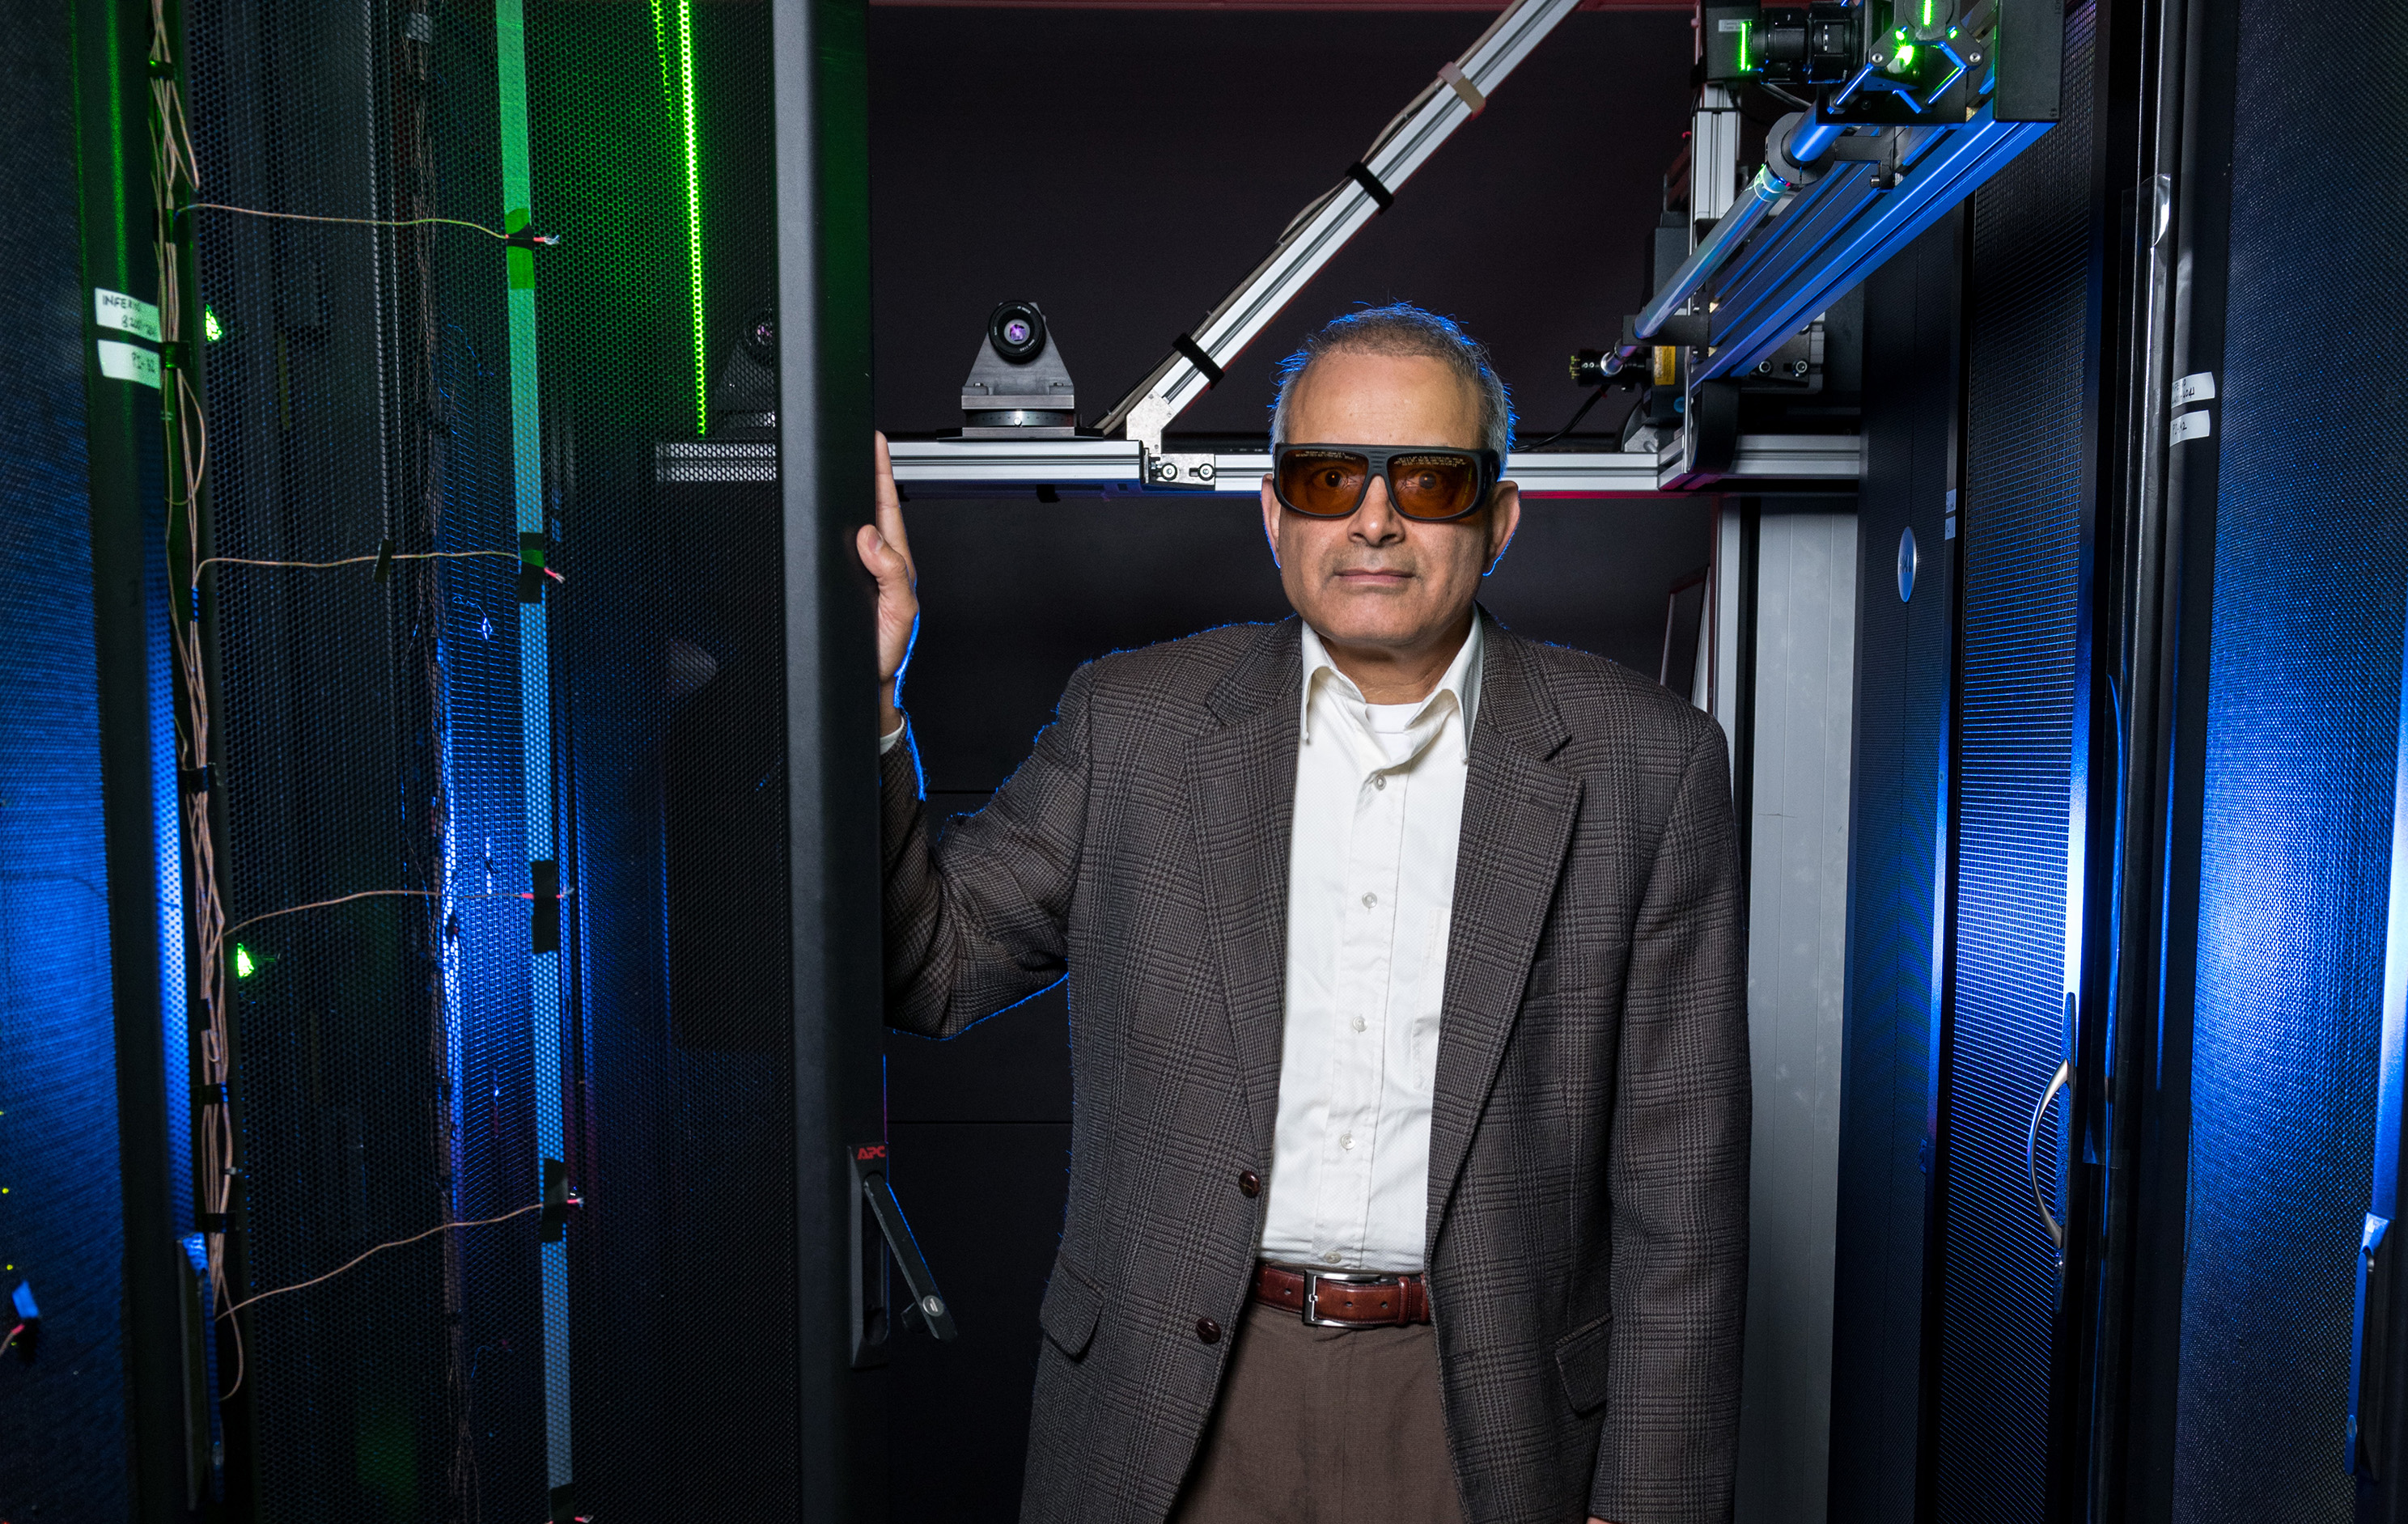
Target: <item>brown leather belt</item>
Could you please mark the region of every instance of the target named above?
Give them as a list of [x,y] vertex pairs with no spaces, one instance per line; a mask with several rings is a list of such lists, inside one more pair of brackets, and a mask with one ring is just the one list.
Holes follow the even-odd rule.
[[1426,1287],[1423,1275],[1323,1272],[1264,1262],[1259,1267],[1254,1293],[1258,1301],[1300,1313],[1306,1324],[1355,1328],[1421,1324],[1430,1321]]

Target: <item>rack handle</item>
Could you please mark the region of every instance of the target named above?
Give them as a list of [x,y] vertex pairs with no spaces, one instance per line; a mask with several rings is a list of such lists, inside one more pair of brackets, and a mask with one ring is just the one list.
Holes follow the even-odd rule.
[[2070,1094],[2074,1085],[2074,1066],[2070,1059],[2061,1062],[2033,1112],[2028,1135],[2027,1162],[2035,1203],[2057,1254],[2057,1268],[2061,1273],[2065,1267],[2066,1228],[2053,1214],[2040,1177],[2037,1156],[2040,1129],[2050,1107],[2061,1092]]

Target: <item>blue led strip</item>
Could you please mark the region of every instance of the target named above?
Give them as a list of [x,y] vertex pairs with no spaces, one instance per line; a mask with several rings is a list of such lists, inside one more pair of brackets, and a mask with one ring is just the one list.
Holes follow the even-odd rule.
[[[537,376],[537,336],[532,249],[515,247],[506,249],[515,519],[520,534],[540,535],[544,529]],[[525,854],[531,862],[556,859],[552,817],[552,743],[547,624],[538,589],[538,601],[521,605],[520,616],[523,753],[526,816]],[[523,0],[495,0],[503,202],[506,230],[515,233],[530,224],[531,181]],[[536,1115],[536,1180],[543,1179],[543,1160],[564,1158],[560,1042],[562,979],[557,949],[530,953],[530,1021]],[[549,1481],[555,1490],[572,1483],[566,1243],[541,1243],[545,1409]]]

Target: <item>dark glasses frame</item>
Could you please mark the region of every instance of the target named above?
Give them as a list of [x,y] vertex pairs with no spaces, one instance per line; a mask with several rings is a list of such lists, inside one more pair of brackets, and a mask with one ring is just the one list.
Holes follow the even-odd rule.
[[[1275,497],[1285,510],[1318,519],[1340,519],[1353,516],[1367,499],[1369,484],[1375,477],[1386,483],[1389,500],[1398,516],[1418,522],[1447,522],[1468,518],[1485,506],[1502,477],[1502,460],[1498,451],[1450,447],[1411,446],[1389,447],[1329,443],[1297,442],[1282,444],[1275,448],[1270,480]],[[1397,457],[1445,457],[1470,463],[1478,484],[1470,505],[1456,513],[1434,517],[1410,514],[1400,506],[1389,465]],[[1354,500],[1342,513],[1326,513],[1302,507],[1289,499],[1281,482],[1284,466],[1292,454],[1306,451],[1339,453],[1364,457],[1369,464]]]

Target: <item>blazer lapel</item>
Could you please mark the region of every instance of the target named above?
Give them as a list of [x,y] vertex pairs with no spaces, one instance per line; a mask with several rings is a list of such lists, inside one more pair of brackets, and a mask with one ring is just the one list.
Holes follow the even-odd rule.
[[1443,998],[1429,1146],[1429,1204],[1426,1252],[1434,1256],[1439,1231],[1519,1011],[1527,975],[1561,870],[1581,793],[1580,781],[1546,762],[1570,739],[1559,714],[1531,670],[1526,642],[1509,634],[1484,611],[1485,646],[1464,805]]
[[1186,778],[1201,858],[1206,919],[1219,954],[1234,1047],[1258,1151],[1268,1162],[1276,1115],[1284,1024],[1285,957],[1291,836],[1301,701],[1300,632],[1292,617],[1268,629],[1252,653],[1225,677],[1206,701],[1219,722],[1190,744]]

